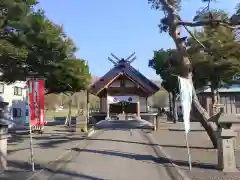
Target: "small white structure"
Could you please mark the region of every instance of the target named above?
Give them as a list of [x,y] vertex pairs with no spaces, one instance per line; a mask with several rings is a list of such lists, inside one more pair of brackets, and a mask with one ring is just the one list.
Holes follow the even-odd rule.
[[24,122],[26,110],[26,82],[21,81],[17,81],[17,82],[11,84],[7,84],[2,82],[0,82],[0,103],[3,102],[8,103],[7,109],[6,107],[5,110],[9,115],[12,120],[18,124],[23,124]]

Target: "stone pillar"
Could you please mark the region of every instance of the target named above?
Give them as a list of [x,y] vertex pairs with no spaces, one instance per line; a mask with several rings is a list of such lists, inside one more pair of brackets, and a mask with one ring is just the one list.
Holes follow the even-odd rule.
[[223,129],[223,128],[219,130],[218,149],[218,168],[224,172],[236,172],[238,171],[236,167],[235,157],[234,150],[234,140],[237,135],[238,134],[231,129]]
[[4,172],[7,168],[7,140],[9,136],[7,132],[8,126],[6,125],[0,124],[0,173]]

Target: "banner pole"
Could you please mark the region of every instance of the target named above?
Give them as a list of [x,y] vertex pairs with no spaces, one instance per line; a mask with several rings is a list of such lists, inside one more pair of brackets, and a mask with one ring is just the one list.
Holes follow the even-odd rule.
[[191,156],[189,144],[188,139],[188,133],[185,133],[186,144],[187,148],[188,156],[189,170],[191,171],[192,169]]
[[29,122],[30,126],[29,124],[30,134],[30,145],[31,153],[31,157],[32,171],[35,171],[34,157],[33,145],[32,136],[32,128],[30,123]]
[[29,94],[30,88],[32,92],[32,87],[30,87],[30,83],[28,78],[27,81],[27,86],[26,90],[28,107],[28,120],[29,126],[30,142],[30,153],[31,161],[32,169],[33,173],[35,171],[34,156],[33,144],[32,131],[31,120],[30,115],[31,117],[31,111],[29,97],[28,98]]

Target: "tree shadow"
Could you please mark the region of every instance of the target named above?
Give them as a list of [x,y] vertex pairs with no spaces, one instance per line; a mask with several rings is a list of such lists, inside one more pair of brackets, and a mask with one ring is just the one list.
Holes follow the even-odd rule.
[[[114,142],[127,143],[132,144],[147,145],[156,146],[169,147],[182,148],[186,148],[186,146],[177,145],[173,145],[161,144],[162,145],[158,144],[146,143],[142,142],[130,141],[118,140],[112,139],[108,139],[92,138],[88,138],[88,140],[99,141],[110,141]],[[190,146],[190,148],[195,149],[207,149],[205,150],[215,149],[212,147],[208,147],[194,146]]]
[[[189,165],[188,161],[176,160],[169,159],[164,157],[157,157],[150,155],[131,154],[123,152],[102,150],[81,149],[77,148],[73,148],[72,150],[80,152],[84,152],[98,154],[111,156],[115,156],[124,158],[137,160],[140,161],[152,161],[159,164],[168,164],[172,162],[173,163],[179,166],[184,166],[188,167]],[[194,167],[204,169],[212,169],[216,170],[217,169],[217,165],[213,164],[200,163],[196,162],[192,162],[192,167]]]
[[[54,117],[54,121],[51,121],[46,124],[46,126],[51,126],[64,125],[65,123],[66,117],[64,116],[60,117]],[[72,125],[76,125],[76,117],[72,117],[71,119],[71,123]]]
[[42,136],[36,137],[33,139],[40,140],[47,140],[43,142],[39,142],[37,143],[40,147],[45,148],[53,148],[61,145],[62,144],[66,143],[70,141],[72,142],[75,141],[80,141],[85,139],[85,137],[70,137],[66,135],[61,135],[63,136],[58,136],[49,138],[49,136]]
[[29,147],[27,148],[22,148],[11,150],[8,149],[7,152],[8,155],[10,155],[15,152],[27,150],[29,149]]
[[9,137],[7,141],[9,142],[7,143],[20,143],[24,141],[27,137],[23,136],[24,135],[20,135],[13,133],[8,133],[12,136],[10,137]]
[[[42,165],[35,163],[35,170],[34,174],[31,170],[31,164],[27,162],[17,161],[10,160],[9,162],[8,160],[8,165],[11,167],[10,170],[6,170],[3,174],[0,174],[0,179],[3,180],[25,180],[32,176],[34,180],[35,179],[41,179],[42,172],[45,176],[51,177],[51,179],[54,179],[54,176],[64,175],[64,177],[63,178],[57,177],[58,180],[63,179],[79,178],[83,178],[87,180],[104,180],[104,179],[87,175],[80,173],[73,172],[61,169],[57,170],[56,171],[57,164],[51,167],[52,168],[42,166]],[[43,169],[45,169],[43,171],[39,172],[39,171]]]
[[[184,145],[174,145],[163,144],[159,145],[162,147],[166,147],[181,148],[185,149],[188,148]],[[194,149],[202,149],[207,150],[216,149],[213,147],[207,147],[195,146],[191,146],[190,144],[189,148]]]
[[88,138],[87,140],[96,141],[109,141],[123,143],[135,144],[144,145],[157,145],[159,144],[154,144],[141,142],[133,141],[128,141],[122,140],[110,139],[96,138],[90,138],[92,137]]
[[[65,180],[69,178],[71,179],[74,178],[84,178],[86,180],[105,180],[102,178],[94,177],[92,176],[80,173],[73,172],[69,171],[63,170],[52,171],[51,169],[47,168],[44,170],[54,173],[56,175],[58,180]],[[64,175],[64,177],[60,178],[61,177],[57,177],[60,175]],[[54,175],[52,178],[54,179]]]
[[[190,130],[190,132],[205,132],[205,130],[203,129],[194,129]],[[168,128],[169,131],[182,131],[180,132],[186,131],[184,129],[180,129]]]

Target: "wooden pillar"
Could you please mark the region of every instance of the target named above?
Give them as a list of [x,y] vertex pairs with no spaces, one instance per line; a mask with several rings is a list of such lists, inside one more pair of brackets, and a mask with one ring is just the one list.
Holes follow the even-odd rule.
[[137,110],[137,117],[140,118],[140,103],[138,99],[137,104],[137,108],[136,106]]
[[106,114],[107,112],[106,118],[110,118],[110,114],[109,109],[110,111],[108,100],[108,92],[106,92]]
[[87,126],[89,123],[89,116],[90,118],[89,113],[89,100],[90,102],[89,97],[89,91],[87,89],[87,105],[86,109],[87,113]]

